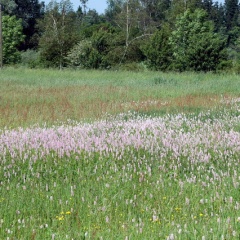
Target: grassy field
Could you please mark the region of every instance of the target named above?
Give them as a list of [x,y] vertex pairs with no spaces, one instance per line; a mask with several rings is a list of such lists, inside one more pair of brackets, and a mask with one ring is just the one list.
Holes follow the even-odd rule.
[[169,113],[178,111],[182,112],[203,110],[216,105],[222,97],[239,96],[240,90],[240,81],[239,76],[235,75],[226,76],[222,75],[185,73],[181,74],[171,73],[166,74],[155,72],[145,72],[141,73],[96,71],[75,71],[35,70],[7,68],[0,72],[0,113],[1,117],[0,122],[0,128],[6,127],[30,126],[28,125],[46,123],[51,125],[57,121],[88,119],[98,119],[103,117],[107,113],[113,114],[125,112],[132,110],[147,113]]
[[211,74],[140,72],[77,71],[33,70],[8,68],[0,71],[0,239],[19,240],[109,239],[135,240],[139,239],[192,240],[240,240],[240,171],[239,167],[240,153],[240,78],[236,75],[217,75]]

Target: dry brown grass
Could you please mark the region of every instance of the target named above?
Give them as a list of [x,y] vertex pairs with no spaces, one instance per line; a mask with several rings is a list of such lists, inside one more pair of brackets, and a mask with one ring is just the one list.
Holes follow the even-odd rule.
[[69,86],[71,87],[57,88],[48,88],[18,89],[20,90],[11,89],[0,98],[0,113],[1,117],[0,126],[1,128],[5,126],[9,127],[26,126],[38,123],[47,123],[52,124],[57,121],[65,121],[69,119],[79,120],[86,119],[95,119],[100,118],[107,113],[114,114],[131,110],[135,111],[146,112],[163,111],[170,112],[175,109],[182,111],[187,111],[193,108],[210,108],[219,103],[220,97],[218,96],[206,95],[191,95],[168,98],[153,98],[150,96],[145,96],[144,90],[137,95],[142,96],[137,100],[135,100],[132,94],[133,89],[125,87],[101,86],[102,87],[86,86]]

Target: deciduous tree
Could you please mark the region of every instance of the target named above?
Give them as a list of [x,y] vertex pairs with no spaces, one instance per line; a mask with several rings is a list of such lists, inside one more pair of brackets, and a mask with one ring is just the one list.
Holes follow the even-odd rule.
[[40,46],[41,58],[43,62],[44,62],[46,66],[58,67],[61,69],[65,64],[65,58],[68,52],[78,40],[78,37],[75,28],[76,24],[76,15],[73,11],[72,3],[68,0],[61,0],[59,3],[53,0],[47,6],[45,15],[43,21],[40,23],[43,33],[40,39]]
[[[149,36],[156,29],[150,16],[147,16],[146,9],[142,3],[138,0],[109,0],[109,7],[107,11],[107,16],[109,11],[112,16],[112,20],[111,21],[113,25],[121,30],[120,36],[122,37],[124,43],[122,46],[120,64],[129,61],[136,61],[136,55],[141,56],[140,51],[139,40]],[[138,54],[133,54],[133,51],[138,52]]]
[[16,63],[20,61],[20,53],[17,48],[20,43],[24,40],[24,36],[22,30],[22,25],[21,20],[19,20],[14,16],[4,15],[2,19],[3,29],[3,33],[2,31],[3,37],[3,61],[5,64],[9,64]]

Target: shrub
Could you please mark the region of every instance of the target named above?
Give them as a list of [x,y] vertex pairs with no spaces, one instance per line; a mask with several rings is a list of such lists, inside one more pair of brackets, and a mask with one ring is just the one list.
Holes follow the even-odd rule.
[[28,49],[27,51],[21,52],[21,63],[22,65],[30,68],[34,68],[39,67],[41,66],[40,59],[40,53],[38,51],[34,50],[32,50]]

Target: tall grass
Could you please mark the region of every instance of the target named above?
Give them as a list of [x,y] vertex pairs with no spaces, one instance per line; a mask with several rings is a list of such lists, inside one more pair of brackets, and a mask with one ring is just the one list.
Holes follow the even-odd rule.
[[240,81],[238,76],[233,75],[229,76],[209,74],[201,74],[185,73],[181,74],[171,73],[145,72],[138,73],[130,72],[90,71],[77,71],[35,70],[7,68],[0,72],[0,83],[1,87],[0,94],[0,128],[7,127],[27,126],[38,123],[45,123],[52,124],[57,121],[65,121],[68,119],[80,120],[78,119],[99,119],[107,112],[113,114],[124,112],[131,110],[143,112],[154,112],[191,111],[195,109],[209,108],[217,103],[222,95],[227,96],[239,96],[240,88]]

